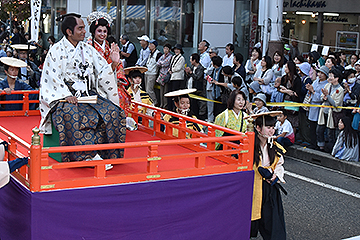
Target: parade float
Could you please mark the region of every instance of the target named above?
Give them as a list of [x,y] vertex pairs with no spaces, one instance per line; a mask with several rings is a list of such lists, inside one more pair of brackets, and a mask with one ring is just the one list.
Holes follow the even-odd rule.
[[[43,136],[39,132],[40,114],[38,110],[29,110],[29,104],[39,100],[29,100],[29,95],[39,91],[13,91],[12,94],[23,94],[23,101],[0,101],[0,104],[23,103],[23,110],[15,111],[0,111],[0,139],[8,141],[9,146],[5,161],[21,157],[29,156],[29,163],[13,173],[9,184],[0,189],[0,236],[1,240],[32,239],[199,239],[249,239],[253,182],[254,174],[252,170],[254,145],[254,132],[248,131],[246,134],[155,107],[145,106],[155,111],[152,116],[139,113],[138,109],[144,104],[132,101],[132,108],[125,110],[137,121],[141,117],[142,121],[137,130],[126,132],[126,143],[73,146],[51,146],[43,143]],[[63,152],[117,149],[125,149],[124,158],[74,162],[62,162],[57,156]],[[207,134],[186,128],[186,121],[196,122],[207,128]],[[165,114],[169,114],[179,118],[179,125],[166,122],[160,116]],[[229,136],[215,137],[215,129],[227,132]],[[215,150],[215,142],[223,144],[223,150]],[[105,164],[113,164],[113,169],[106,171]],[[175,128],[178,132],[177,137],[172,134]],[[240,140],[240,144],[233,143]]]

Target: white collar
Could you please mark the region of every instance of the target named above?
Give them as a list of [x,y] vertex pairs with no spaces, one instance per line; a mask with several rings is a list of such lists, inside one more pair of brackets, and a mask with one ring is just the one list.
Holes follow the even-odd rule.
[[237,113],[232,109],[232,111],[234,114],[237,120],[239,118],[241,111],[239,111],[239,114],[235,114]]
[[105,51],[106,41],[105,39],[103,42],[103,44],[101,44],[95,40],[94,41],[103,49],[101,50]]

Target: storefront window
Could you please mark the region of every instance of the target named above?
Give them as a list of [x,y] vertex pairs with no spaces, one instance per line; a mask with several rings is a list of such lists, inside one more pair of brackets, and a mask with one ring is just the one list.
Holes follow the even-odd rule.
[[235,25],[234,40],[235,52],[237,53],[241,53],[244,57],[245,61],[248,57],[248,49],[250,37],[250,28],[249,30],[250,22],[250,7],[251,1],[247,0],[237,0],[236,2],[235,17],[236,15]]
[[145,0],[124,0],[122,5],[121,14],[121,34],[127,34],[129,37],[131,42],[138,43],[138,41],[137,37],[145,34],[145,23],[146,9],[146,5]]
[[197,50],[197,46],[199,41],[198,37],[199,33],[200,5],[200,1],[190,0],[184,0],[183,3],[183,8],[182,13],[183,11],[182,26],[183,31],[182,34],[182,43],[184,47],[196,48]]
[[[67,12],[67,1],[65,0],[51,0],[54,1],[55,19],[61,15],[66,14]],[[55,21],[54,24],[54,36],[57,41],[60,40],[63,35],[61,31],[61,24],[57,21]]]
[[113,22],[111,26],[111,35],[114,36],[115,36],[116,32],[116,21],[117,5],[117,1],[115,0],[93,0],[94,11],[104,12],[109,14],[113,20]]
[[42,21],[42,25],[40,28],[41,31],[45,34],[50,34],[51,32],[51,5],[50,1],[42,1],[41,12],[42,16],[41,17]]
[[165,43],[169,43],[174,46],[180,39],[180,15],[181,17],[180,1],[164,0],[151,0],[151,4],[150,9],[151,9],[150,20],[150,38],[154,38],[158,41],[160,45],[164,45]]

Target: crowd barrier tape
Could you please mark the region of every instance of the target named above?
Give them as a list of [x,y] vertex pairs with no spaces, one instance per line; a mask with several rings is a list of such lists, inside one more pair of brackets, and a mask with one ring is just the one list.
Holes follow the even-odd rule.
[[[342,109],[348,109],[352,110],[356,109],[356,110],[360,109],[360,107],[348,107],[340,106],[336,107],[329,105],[324,105],[310,104],[291,102],[270,102],[266,103],[267,106],[271,106],[288,107],[316,107],[325,108]],[[254,103],[253,105],[255,105]]]
[[[360,107],[348,107],[340,106],[336,107],[328,105],[307,104],[304,103],[290,102],[268,102],[267,101],[266,106],[288,107],[315,107],[326,108],[343,109],[356,110],[360,110]],[[223,103],[215,100],[208,99],[204,97],[192,94],[188,94],[191,98],[209,102],[220,103],[220,104]],[[255,103],[252,104],[255,105]]]

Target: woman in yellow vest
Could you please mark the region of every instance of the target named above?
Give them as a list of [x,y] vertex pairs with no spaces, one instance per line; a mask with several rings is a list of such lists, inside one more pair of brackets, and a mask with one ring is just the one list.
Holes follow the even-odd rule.
[[253,204],[252,208],[251,229],[251,237],[256,237],[259,231],[264,240],[279,240],[286,239],[286,233],[283,209],[281,197],[279,189],[283,190],[286,195],[286,191],[281,186],[279,182],[285,183],[283,178],[284,174],[284,170],[283,166],[284,160],[283,155],[285,151],[283,147],[275,141],[273,141],[273,136],[275,132],[274,127],[276,121],[274,117],[282,112],[276,111],[257,114],[251,116],[255,121],[255,128],[256,132],[254,158],[254,166],[253,166],[255,174],[254,179]]

